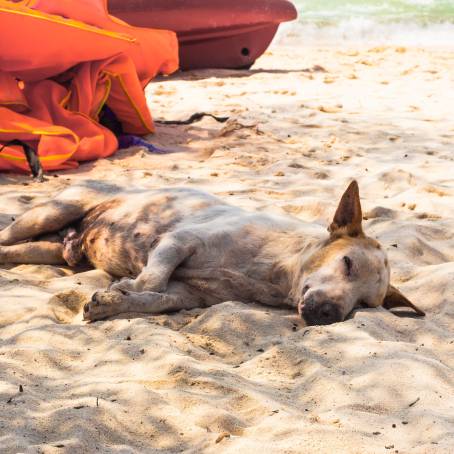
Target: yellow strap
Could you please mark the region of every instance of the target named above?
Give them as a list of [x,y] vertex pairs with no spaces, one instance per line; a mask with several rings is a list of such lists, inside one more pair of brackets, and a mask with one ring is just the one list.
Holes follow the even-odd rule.
[[121,75],[108,71],[102,71],[106,74],[119,80],[120,84],[121,87],[124,93],[140,120],[145,129],[149,131],[150,133],[154,133],[153,129],[149,127],[142,115],[139,108],[137,106],[134,101],[129,94],[129,93]]
[[[25,134],[52,136],[64,135],[68,135],[72,136],[75,140],[76,144],[76,150],[79,145],[80,141],[79,137],[76,134],[69,130],[59,132],[55,131],[37,130],[14,130],[4,129],[0,128],[0,133],[13,134]],[[63,159],[67,159],[71,157],[76,151],[64,154],[56,154],[41,156],[39,156],[40,161],[55,161]],[[26,157],[17,156],[6,153],[3,150],[0,154],[0,158],[4,158],[8,160],[15,161],[26,161]]]
[[125,34],[103,29],[93,26],[71,19],[67,19],[60,16],[47,14],[40,11],[25,7],[20,4],[14,4],[14,6],[9,6],[4,0],[0,2],[0,12],[20,15],[34,18],[40,20],[46,21],[63,25],[69,27],[102,35],[113,38],[135,43],[137,39],[130,35]]
[[99,115],[103,107],[107,100],[111,90],[112,83],[110,78],[107,78],[105,82],[106,86],[104,95],[96,111],[96,119],[100,118],[99,117]]
[[[63,159],[67,160],[69,158],[74,154],[70,153],[68,154],[51,155],[45,156],[39,156],[39,160],[42,161],[55,161]],[[24,157],[19,156],[11,155],[3,151],[1,152],[0,153],[0,159],[3,158],[12,161],[21,161],[26,162],[26,158]]]
[[29,130],[25,128],[24,129],[14,130],[0,128],[0,133],[11,134],[23,134],[42,135],[55,136],[64,135],[68,135],[72,136],[75,140],[78,145],[80,141],[79,138],[75,133],[70,130],[65,128],[61,128],[60,131],[38,130]]

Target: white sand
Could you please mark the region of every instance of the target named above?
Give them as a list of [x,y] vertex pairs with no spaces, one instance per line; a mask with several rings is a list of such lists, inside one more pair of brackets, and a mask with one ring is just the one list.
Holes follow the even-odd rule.
[[233,117],[227,129],[210,119],[186,127],[160,126],[153,143],[182,153],[156,157],[137,149],[119,152],[113,158],[82,166],[78,171],[63,173],[43,184],[31,183],[27,177],[0,175],[0,227],[35,204],[49,199],[58,190],[81,179],[94,178],[153,187],[184,185],[203,188],[243,207],[288,213],[305,220],[327,224],[344,189],[353,177],[360,183],[366,231],[387,246],[393,271],[393,282],[428,313],[425,319],[397,317],[383,309],[357,311],[352,320],[326,327],[305,327],[293,313],[234,302],[168,316],[116,319],[87,325],[81,321],[81,306],[95,289],[106,287],[110,277],[97,270],[75,274],[67,269],[45,266],[1,267],[0,272],[0,453],[172,452],[289,453],[454,453],[454,162],[454,72],[454,53],[394,48],[352,51],[303,48],[299,50],[278,48],[264,56],[251,72],[199,71],[156,82],[149,87],[150,102],[155,118],[183,118],[202,110]]

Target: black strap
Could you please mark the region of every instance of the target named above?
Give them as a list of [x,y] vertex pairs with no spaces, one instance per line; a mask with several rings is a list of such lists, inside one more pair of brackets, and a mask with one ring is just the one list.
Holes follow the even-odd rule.
[[198,112],[193,114],[189,119],[185,120],[155,120],[155,123],[167,125],[188,125],[201,120],[202,118],[207,116],[212,118],[218,122],[225,123],[230,117],[219,117],[209,113],[202,112]]
[[25,155],[32,174],[34,178],[35,178],[40,182],[44,181],[43,173],[44,175],[43,169],[38,156],[35,150],[31,146],[24,142],[18,139],[14,139],[4,144],[0,149],[0,154],[6,146],[21,146],[23,149]]

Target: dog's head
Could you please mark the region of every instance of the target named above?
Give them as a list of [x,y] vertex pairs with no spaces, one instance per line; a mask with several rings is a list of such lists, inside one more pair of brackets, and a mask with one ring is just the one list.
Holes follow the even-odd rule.
[[390,269],[386,253],[377,241],[365,235],[362,228],[362,213],[357,182],[353,181],[343,195],[329,229],[330,235],[326,242],[303,264],[302,276],[294,291],[294,297],[298,303],[298,310],[308,325],[321,325],[343,321],[356,306],[376,307],[382,305],[388,309],[395,307],[410,307],[419,315],[425,315],[395,288],[390,283]]

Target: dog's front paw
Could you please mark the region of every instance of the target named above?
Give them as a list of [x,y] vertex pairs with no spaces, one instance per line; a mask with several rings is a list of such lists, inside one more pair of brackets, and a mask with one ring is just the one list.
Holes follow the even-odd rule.
[[132,291],[136,291],[135,282],[135,280],[128,278],[122,278],[120,281],[114,282],[109,286],[108,290],[114,292],[119,292],[125,294]]
[[94,293],[89,303],[85,304],[84,309],[83,319],[87,321],[92,321],[101,320],[111,316],[116,315],[122,312],[123,295],[119,292],[105,291],[103,292],[98,292]]

